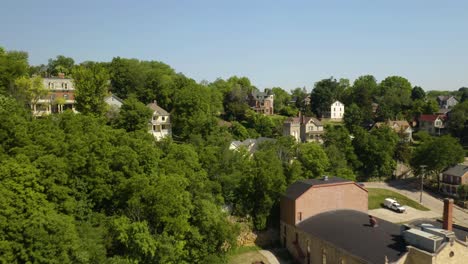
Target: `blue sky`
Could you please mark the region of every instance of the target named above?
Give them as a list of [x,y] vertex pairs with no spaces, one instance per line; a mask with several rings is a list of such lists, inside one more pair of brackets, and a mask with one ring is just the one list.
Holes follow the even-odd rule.
[[61,54],[74,58],[77,63],[87,60],[109,61],[115,56],[162,61],[172,66],[175,70],[199,81],[204,80],[213,81],[218,77],[227,78],[233,75],[246,76],[259,88],[279,86],[287,90],[305,86],[310,90],[316,81],[331,76],[353,80],[360,75],[373,74],[379,81],[387,76],[398,75],[408,78],[413,85],[420,85],[426,90],[454,90],[468,85],[468,1],[397,0],[389,1],[364,0],[322,1],[251,1],[195,0],[189,1],[175,0],[159,1],[83,0],[77,1],[29,0],[2,0],[0,4],[0,45],[9,50],[23,50],[28,52],[31,64],[46,64],[48,59]]

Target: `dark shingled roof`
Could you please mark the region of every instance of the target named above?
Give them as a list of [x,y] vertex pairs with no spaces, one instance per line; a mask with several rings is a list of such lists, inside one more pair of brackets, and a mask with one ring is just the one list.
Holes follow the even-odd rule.
[[368,214],[353,210],[336,210],[319,214],[311,217],[296,225],[299,229],[315,237],[328,242],[352,255],[370,263],[385,264],[385,255],[391,263],[397,260],[406,252],[406,247],[403,238],[400,234],[400,226],[378,218],[378,227],[370,227]]
[[461,164],[454,166],[450,168],[443,172],[443,174],[452,175],[452,176],[461,177],[466,173],[468,172],[468,166]]
[[298,181],[289,186],[286,191],[285,196],[286,197],[292,200],[296,199],[300,196],[306,191],[313,186],[318,185],[330,184],[341,183],[352,182],[352,181],[337,177],[330,177],[325,181],[323,178],[319,179],[307,179]]

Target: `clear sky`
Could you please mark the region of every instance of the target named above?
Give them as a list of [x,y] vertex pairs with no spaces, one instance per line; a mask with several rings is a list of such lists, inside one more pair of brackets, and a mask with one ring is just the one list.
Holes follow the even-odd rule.
[[218,77],[227,78],[233,75],[246,76],[259,88],[279,86],[287,90],[305,86],[310,90],[316,81],[331,76],[353,80],[360,75],[373,74],[379,81],[390,75],[399,75],[408,78],[412,84],[421,86],[426,90],[454,90],[468,85],[468,1],[396,0],[341,0],[316,1],[196,0],[189,1],[175,0],[160,1],[86,0],[62,1],[46,0],[0,0],[0,45],[9,50],[23,50],[29,52],[30,64],[46,64],[49,58],[62,55],[74,58],[76,63],[87,60],[109,61],[115,56],[163,61],[184,74],[199,81],[204,80],[213,81]]

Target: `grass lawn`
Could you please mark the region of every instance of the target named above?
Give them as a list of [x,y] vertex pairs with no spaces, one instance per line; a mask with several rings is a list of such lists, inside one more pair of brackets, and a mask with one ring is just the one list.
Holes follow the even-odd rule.
[[265,263],[269,263],[265,257],[257,251],[262,249],[261,248],[257,246],[247,246],[243,247],[240,247],[235,249],[230,252],[229,251],[228,259],[228,263],[231,264],[243,264],[247,263],[249,264],[255,261],[262,261]]
[[377,188],[368,188],[368,209],[377,209],[383,207],[383,203],[385,198],[395,198],[401,205],[405,206],[409,206],[418,210],[425,211],[429,211],[429,209],[423,206],[409,198],[393,191],[385,189]]

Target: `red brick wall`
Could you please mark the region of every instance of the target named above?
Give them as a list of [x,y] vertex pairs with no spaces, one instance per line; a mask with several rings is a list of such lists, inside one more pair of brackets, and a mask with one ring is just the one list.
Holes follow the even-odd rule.
[[328,211],[340,209],[351,209],[367,213],[368,207],[368,192],[354,183],[347,183],[343,184],[318,185],[311,188],[296,200],[295,205],[294,219],[295,223],[299,222],[299,212],[302,212],[302,220],[317,214]]

